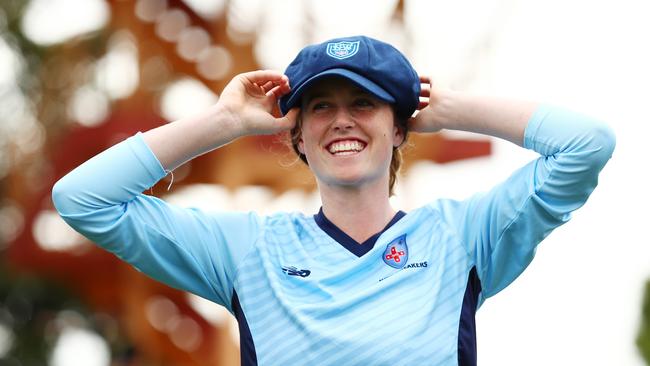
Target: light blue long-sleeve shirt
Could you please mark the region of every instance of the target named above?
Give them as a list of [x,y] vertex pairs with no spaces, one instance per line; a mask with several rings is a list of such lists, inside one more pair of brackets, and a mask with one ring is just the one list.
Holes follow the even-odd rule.
[[507,180],[488,191],[461,201],[440,199],[406,214],[400,212],[386,229],[360,247],[319,213],[311,217],[297,213],[279,213],[265,218],[254,213],[210,212],[178,207],[142,193],[167,174],[139,133],[91,159],[62,178],[53,189],[54,204],[65,221],[83,235],[155,279],[226,306],[240,321],[242,364],[280,365],[305,364],[334,365],[468,365],[476,363],[474,314],[479,304],[511,283],[530,263],[538,243],[557,227],[569,220],[571,212],[582,206],[597,184],[598,175],[612,154],[616,138],[607,126],[586,116],[563,109],[543,106],[532,115],[525,132],[524,147],[538,152],[541,156],[513,173]]

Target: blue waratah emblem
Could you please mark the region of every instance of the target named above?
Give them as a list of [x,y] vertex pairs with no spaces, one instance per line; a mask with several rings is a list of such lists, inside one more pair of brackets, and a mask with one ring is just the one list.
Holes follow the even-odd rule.
[[390,242],[387,246],[383,254],[383,261],[388,265],[394,268],[399,269],[403,268],[406,264],[408,260],[408,250],[406,240],[406,233]]
[[340,42],[332,43],[328,43],[326,51],[328,55],[337,59],[345,59],[354,56],[358,52],[359,46],[359,41],[352,42],[348,41],[342,41]]

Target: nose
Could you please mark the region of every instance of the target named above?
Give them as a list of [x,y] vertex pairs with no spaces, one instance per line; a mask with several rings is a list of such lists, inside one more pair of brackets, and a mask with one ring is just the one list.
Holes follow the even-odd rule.
[[352,117],[349,113],[346,108],[339,108],[334,116],[334,119],[332,124],[332,128],[337,131],[349,130],[353,128],[355,124],[355,122]]

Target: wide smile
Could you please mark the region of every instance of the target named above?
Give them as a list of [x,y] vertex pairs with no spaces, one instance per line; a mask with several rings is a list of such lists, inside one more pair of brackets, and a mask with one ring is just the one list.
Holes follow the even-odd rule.
[[341,140],[337,140],[330,143],[326,146],[326,150],[331,154],[335,156],[347,156],[357,154],[364,150],[367,144],[361,140],[353,139],[343,139]]

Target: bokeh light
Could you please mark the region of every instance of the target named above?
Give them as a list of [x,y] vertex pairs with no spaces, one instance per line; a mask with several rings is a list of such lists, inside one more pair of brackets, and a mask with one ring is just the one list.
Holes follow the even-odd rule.
[[177,41],[181,33],[189,24],[189,18],[186,13],[178,9],[169,9],[156,18],[156,34],[164,40],[171,42]]
[[224,12],[227,2],[226,0],[184,0],[185,3],[200,16],[208,20],[218,18]]
[[201,329],[197,322],[191,318],[186,316],[176,315],[167,320],[166,326],[166,330],[174,345],[187,352],[191,352],[196,350],[200,346],[203,339]]
[[136,0],[135,11],[137,17],[146,22],[154,22],[161,15],[162,15],[167,7],[167,0]]
[[24,227],[24,217],[19,207],[14,204],[6,202],[0,206],[0,250],[4,249],[4,246],[7,245],[20,235]]
[[9,45],[0,33],[0,87],[4,89],[12,86],[15,84],[17,76],[20,74],[22,66],[22,61],[19,55],[13,47]]
[[178,316],[178,307],[169,299],[163,296],[153,296],[147,300],[145,307],[145,312],[147,319],[152,326],[159,331],[165,331],[169,320]]
[[73,120],[86,127],[93,127],[98,125],[105,121],[109,114],[109,100],[105,93],[97,89],[90,86],[83,86],[74,93],[71,99],[68,110],[69,115]]
[[134,93],[139,83],[139,71],[138,52],[133,35],[129,32],[125,30],[116,32],[110,38],[106,55],[100,59],[97,63],[95,74],[95,84],[99,89],[104,91],[112,99],[118,99],[125,98]]
[[6,356],[13,345],[14,339],[14,335],[10,327],[6,326],[0,319],[0,360]]
[[162,95],[160,103],[161,116],[168,121],[173,121],[190,116],[216,103],[219,97],[198,80],[191,78],[183,78],[172,83],[165,89]]
[[210,37],[206,30],[199,27],[189,27],[182,29],[178,37],[177,48],[178,54],[183,58],[189,61],[194,61],[198,59],[200,53],[210,45]]
[[51,45],[63,42],[70,38],[81,34],[98,30],[107,23],[110,11],[107,2],[100,0],[31,0],[25,11],[25,15],[22,19],[22,30],[27,37],[34,42],[41,45]]
[[34,237],[41,248],[50,251],[67,251],[88,245],[88,242],[79,234],[66,224],[56,211],[50,210],[45,210],[40,212],[34,221],[32,231]]
[[66,326],[61,331],[53,350],[50,362],[50,366],[110,366],[110,354],[108,346],[104,339],[94,332],[74,326]]
[[200,74],[207,79],[214,80],[221,79],[230,74],[233,66],[233,60],[231,54],[225,47],[217,46],[211,46],[203,49],[198,55],[197,60],[198,62],[197,69]]

